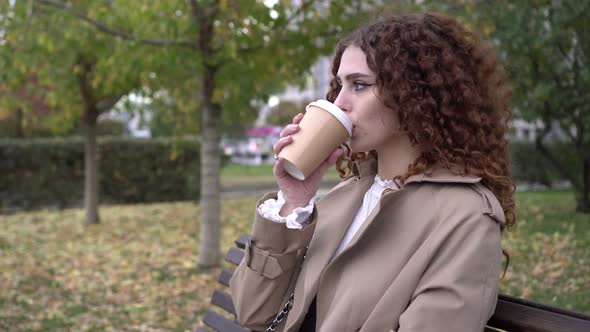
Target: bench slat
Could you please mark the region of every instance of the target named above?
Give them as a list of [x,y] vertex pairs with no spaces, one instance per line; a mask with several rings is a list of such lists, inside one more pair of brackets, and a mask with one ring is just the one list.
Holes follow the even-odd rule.
[[516,303],[522,305],[539,309],[545,311],[547,311],[564,315],[588,321],[590,321],[590,315],[583,313],[563,308],[556,307],[541,303],[534,302],[529,300],[512,296],[511,295],[499,294],[498,297],[499,300],[507,302]]
[[232,276],[233,276],[233,272],[229,270],[225,269],[223,269],[220,274],[218,278],[218,282],[223,285],[227,287],[229,287],[229,282]]
[[571,312],[565,310],[544,305],[505,295],[499,295],[495,313],[489,321],[487,325],[512,332],[552,332],[556,331],[579,332],[585,332],[590,331],[590,317],[586,318],[584,314]]
[[249,236],[248,234],[245,234],[239,237],[235,242],[236,246],[241,249],[244,249],[247,242],[248,242]]
[[228,252],[227,257],[226,255],[225,260],[235,265],[239,265],[245,254],[242,250],[232,247]]
[[219,289],[216,289],[212,297],[211,302],[212,304],[217,306],[223,309],[227,312],[232,314],[235,316],[236,314],[234,306],[231,297],[228,293],[226,293]]
[[208,332],[207,329],[203,328],[199,328],[194,332]]
[[207,310],[207,311],[203,320],[204,323],[216,331],[229,332],[250,332],[250,330],[243,327],[233,321],[228,319],[217,313],[211,310]]

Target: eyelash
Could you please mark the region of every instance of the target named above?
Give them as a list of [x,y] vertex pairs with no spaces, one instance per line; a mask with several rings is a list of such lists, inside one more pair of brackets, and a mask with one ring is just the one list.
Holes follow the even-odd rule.
[[[353,85],[353,91],[361,91],[368,87],[370,87],[374,85],[362,82],[355,81],[352,85]],[[337,86],[340,90],[342,87],[342,86],[341,82],[337,82]]]
[[353,85],[355,91],[360,91],[368,87],[372,86],[372,84],[370,84],[362,82],[354,82]]

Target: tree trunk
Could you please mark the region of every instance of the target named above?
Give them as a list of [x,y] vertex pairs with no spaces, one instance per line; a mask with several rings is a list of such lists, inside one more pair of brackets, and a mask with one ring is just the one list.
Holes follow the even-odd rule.
[[85,185],[84,190],[85,220],[85,224],[97,224],[100,222],[98,208],[99,191],[98,182],[98,155],[96,139],[96,133],[97,127],[96,122],[96,117],[88,116],[84,122],[85,130]]
[[15,130],[15,136],[19,138],[23,138],[24,134],[23,127],[23,111],[20,107],[16,109]]
[[580,192],[576,195],[577,197],[577,204],[576,211],[584,213],[590,213],[590,161],[587,157],[582,160],[581,174],[582,176],[582,184]]
[[221,156],[220,152],[221,130],[221,107],[212,102],[212,93],[214,85],[214,69],[207,68],[203,76],[203,93],[202,126],[201,155],[201,201],[200,248],[198,260],[198,266],[207,268],[219,265],[220,251],[220,166]]
[[98,210],[98,198],[99,194],[98,181],[98,154],[96,141],[97,121],[99,113],[96,100],[92,92],[90,81],[88,77],[93,70],[93,64],[85,59],[82,55],[78,55],[77,64],[80,65],[82,70],[75,72],[80,92],[84,106],[84,112],[81,119],[85,134],[85,180],[84,195],[85,217],[85,224],[97,224],[100,222]]
[[190,0],[193,17],[199,28],[197,43],[198,47],[202,54],[203,73],[201,77],[202,82],[201,101],[202,109],[201,138],[201,202],[200,247],[198,261],[198,267],[208,268],[219,265],[220,255],[220,167],[221,155],[220,151],[221,131],[221,106],[213,100],[217,68],[215,64],[215,51],[212,44],[214,33],[214,24],[219,8],[219,1],[200,3],[195,0]]
[[556,156],[552,154],[548,148],[542,143],[543,139],[550,130],[547,123],[545,123],[545,129],[540,135],[536,137],[535,141],[535,145],[541,154],[554,168],[558,173],[560,177],[569,181],[575,190],[577,190],[580,188],[580,184],[577,178],[576,174],[572,174],[568,169],[565,164],[560,161]]

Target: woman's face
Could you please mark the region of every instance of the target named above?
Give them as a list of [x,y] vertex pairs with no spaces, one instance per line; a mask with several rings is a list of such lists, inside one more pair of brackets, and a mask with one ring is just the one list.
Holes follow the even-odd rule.
[[348,46],[342,56],[336,79],[341,89],[334,103],[348,115],[353,125],[353,131],[350,146],[353,152],[366,152],[372,150],[382,150],[399,132],[399,120],[396,112],[386,106],[377,96],[375,87],[376,75],[368,66],[365,54],[358,46]]

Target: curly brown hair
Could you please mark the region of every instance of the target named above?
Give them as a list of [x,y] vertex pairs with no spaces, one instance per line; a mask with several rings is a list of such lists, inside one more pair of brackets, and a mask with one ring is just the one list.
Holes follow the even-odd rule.
[[[341,41],[336,48],[332,69],[333,78],[326,98],[333,103],[340,91],[335,79],[344,50],[350,46],[360,47],[365,53],[369,68],[376,73],[376,91],[387,107],[398,112],[401,130],[407,132],[412,144],[420,146],[421,154],[409,167],[407,173],[399,179],[402,183],[411,175],[431,172],[436,164],[462,175],[468,174],[481,177],[483,184],[495,194],[503,208],[508,226],[515,224],[514,202],[513,198],[514,186],[510,175],[507,138],[507,125],[511,117],[509,102],[511,91],[504,68],[498,61],[491,45],[476,34],[468,30],[453,18],[430,13],[423,15],[406,15],[387,18],[360,29]],[[356,159],[377,158],[375,151],[369,151],[338,162],[337,167],[342,177],[347,177],[356,172],[353,163]]]

